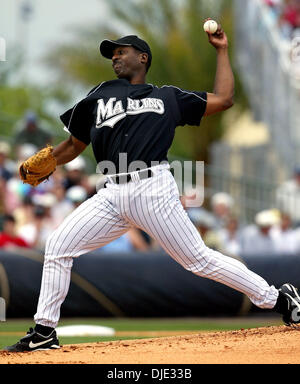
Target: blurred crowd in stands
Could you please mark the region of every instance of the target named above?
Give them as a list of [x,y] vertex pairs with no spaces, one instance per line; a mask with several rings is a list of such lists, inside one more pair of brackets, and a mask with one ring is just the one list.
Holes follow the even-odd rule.
[[263,0],[265,4],[269,6],[271,13],[273,17],[277,23],[282,33],[285,38],[290,39],[297,36],[300,37],[300,0]]
[[[249,224],[239,222],[238,216],[234,214],[235,206],[233,198],[228,194],[223,192],[215,193],[211,199],[211,209],[209,210],[202,208],[186,208],[188,214],[190,218],[199,231],[206,245],[212,248],[230,256],[263,256],[273,255],[284,256],[300,254],[300,168],[296,168],[294,178],[285,182],[275,191],[276,199],[276,208],[267,209],[257,212],[254,218],[254,222]],[[186,197],[183,202],[185,205]]]
[[[64,166],[58,168],[50,178],[35,188],[21,182],[18,171],[20,163],[32,155],[38,150],[53,140],[50,133],[40,127],[36,115],[31,112],[25,116],[25,124],[19,129],[14,137],[14,142],[0,141],[0,248],[9,249],[20,247],[44,251],[47,238],[77,206],[96,193],[96,185],[99,180],[99,174],[88,174],[86,170],[86,161],[84,157],[80,156]],[[194,199],[196,195],[189,191],[181,197],[182,204],[188,215],[200,233],[206,245],[223,253],[234,256],[245,255],[261,255],[276,254],[281,255],[300,254],[300,168],[296,168],[293,180],[288,180],[280,186],[276,192],[276,209],[269,209],[257,213],[253,224],[240,223],[236,213],[237,204],[229,194],[222,192],[215,193],[209,200],[208,208],[200,207],[190,208],[189,199]],[[120,238],[101,248],[98,252],[121,252],[161,250],[158,244],[144,232],[133,228]]]

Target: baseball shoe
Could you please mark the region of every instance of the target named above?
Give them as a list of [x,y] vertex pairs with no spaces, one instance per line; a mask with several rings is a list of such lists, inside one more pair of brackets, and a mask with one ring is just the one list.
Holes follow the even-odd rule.
[[31,329],[27,333],[27,335],[20,339],[20,341],[13,345],[5,347],[4,350],[11,352],[23,352],[43,350],[56,349],[60,348],[55,329],[53,330],[49,336],[44,336],[36,332],[33,328],[29,328]]
[[298,289],[291,284],[287,283],[282,285],[279,289],[279,294],[277,302],[275,307],[277,311],[283,315],[282,318],[284,323],[289,326],[300,323],[300,298],[299,294]]

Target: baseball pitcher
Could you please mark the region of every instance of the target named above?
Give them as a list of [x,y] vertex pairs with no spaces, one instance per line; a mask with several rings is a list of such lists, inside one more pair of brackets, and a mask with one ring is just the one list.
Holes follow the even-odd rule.
[[[105,245],[123,234],[132,227],[140,228],[154,238],[169,255],[186,269],[199,276],[220,282],[248,296],[252,303],[261,308],[272,309],[282,314],[284,323],[288,325],[300,322],[300,317],[293,315],[300,310],[300,299],[297,289],[288,283],[278,288],[269,284],[239,261],[208,248],[187,215],[180,201],[178,187],[169,169],[167,154],[172,143],[176,126],[199,125],[203,117],[228,109],[233,105],[234,81],[228,54],[228,40],[220,25],[215,33],[208,33],[209,43],[216,49],[217,61],[214,91],[210,92],[183,90],[175,86],[157,87],[146,82],[146,75],[151,65],[152,56],[149,44],[133,34],[116,40],[103,40],[100,45],[100,51],[103,57],[110,60],[117,79],[103,82],[92,89],[87,96],[60,117],[70,137],[54,148],[48,147],[23,163],[20,168],[20,176],[23,181],[35,186],[44,180],[60,166],[75,158],[91,143],[97,163],[115,165],[114,172],[108,166],[102,170],[106,175],[106,185],[68,216],[47,240],[42,279],[37,311],[34,317],[35,325],[20,341],[5,349],[12,352],[30,351],[60,348],[55,329],[60,317],[60,308],[68,292],[73,258]],[[123,172],[120,154],[126,153],[128,164],[138,162],[145,165],[138,170]]]

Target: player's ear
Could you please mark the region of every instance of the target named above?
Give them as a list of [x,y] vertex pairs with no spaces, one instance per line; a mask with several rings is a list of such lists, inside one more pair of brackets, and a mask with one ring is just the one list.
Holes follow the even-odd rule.
[[140,58],[142,64],[146,64],[148,60],[148,54],[146,53],[141,53]]

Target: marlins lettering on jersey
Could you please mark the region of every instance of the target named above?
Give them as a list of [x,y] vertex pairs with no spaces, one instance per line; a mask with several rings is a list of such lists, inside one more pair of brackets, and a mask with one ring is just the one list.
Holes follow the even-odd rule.
[[121,120],[128,115],[134,115],[142,113],[151,112],[163,114],[165,110],[163,100],[155,98],[133,99],[127,97],[127,110],[123,107],[122,100],[118,100],[114,97],[111,97],[105,105],[104,99],[98,99],[97,104],[98,102],[97,115],[96,128],[100,128],[104,126],[108,126],[113,128],[116,123]]

